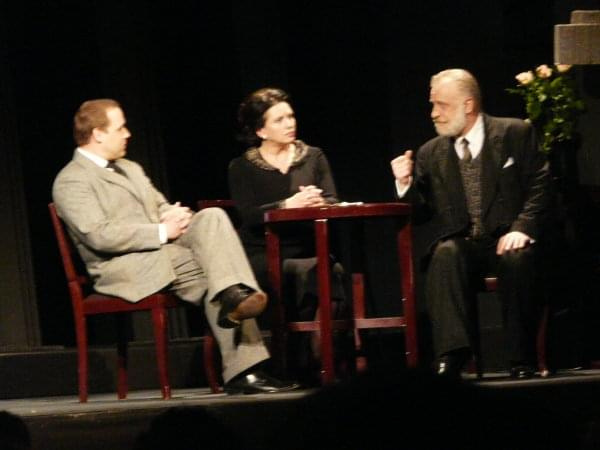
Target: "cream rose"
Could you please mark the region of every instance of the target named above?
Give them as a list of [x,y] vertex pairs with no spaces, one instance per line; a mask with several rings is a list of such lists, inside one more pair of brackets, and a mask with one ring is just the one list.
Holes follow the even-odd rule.
[[556,68],[559,73],[562,73],[566,72],[571,69],[572,65],[568,64],[558,64],[557,63]]
[[549,78],[552,74],[552,69],[545,64],[541,65],[536,68],[536,74],[541,78]]
[[530,71],[526,71],[528,72],[524,72],[520,73],[515,77],[520,84],[522,85],[526,85],[533,81],[534,77],[533,73]]

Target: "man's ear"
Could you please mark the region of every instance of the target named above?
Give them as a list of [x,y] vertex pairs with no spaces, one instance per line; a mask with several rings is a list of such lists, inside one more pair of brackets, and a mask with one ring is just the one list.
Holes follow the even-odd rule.
[[104,132],[98,128],[94,128],[92,131],[92,137],[95,142],[99,143],[103,142],[104,134]]
[[473,113],[475,105],[474,99],[471,97],[467,97],[469,98],[465,99],[465,111],[468,115],[469,114]]

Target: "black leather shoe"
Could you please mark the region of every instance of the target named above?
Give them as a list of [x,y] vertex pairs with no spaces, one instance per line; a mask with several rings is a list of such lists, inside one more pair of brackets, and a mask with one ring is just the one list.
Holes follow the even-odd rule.
[[456,379],[460,378],[462,370],[471,355],[470,349],[461,349],[449,352],[441,356],[436,363],[435,370],[438,375]]
[[534,368],[529,365],[524,364],[522,365],[515,365],[511,366],[510,371],[510,377],[514,379],[529,379],[533,377],[535,373]]
[[267,302],[266,294],[255,291],[241,284],[237,284],[229,287],[222,291],[218,295],[218,299],[221,303],[221,307],[218,314],[217,324],[223,328],[234,328],[240,325],[242,320],[252,318],[257,316],[265,309]]
[[299,384],[291,382],[284,382],[268,375],[260,370],[259,370],[237,376],[224,385],[224,389],[227,394],[246,394],[273,393],[284,392],[294,390],[300,388]]

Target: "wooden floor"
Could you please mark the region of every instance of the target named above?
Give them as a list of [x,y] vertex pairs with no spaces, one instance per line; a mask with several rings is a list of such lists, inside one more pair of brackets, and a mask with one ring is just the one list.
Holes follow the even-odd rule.
[[[284,418],[291,404],[296,400],[311,394],[312,390],[301,390],[288,393],[272,394],[230,396],[225,394],[212,394],[208,388],[174,390],[171,400],[163,400],[157,390],[148,390],[131,392],[126,400],[118,400],[115,394],[99,394],[91,395],[87,403],[81,404],[76,396],[68,396],[6,400],[0,401],[0,410],[5,410],[22,417],[28,426],[35,449],[100,449],[105,450],[132,449],[136,438],[147,429],[154,418],[174,408],[202,409],[211,413],[229,425],[236,427],[249,420],[255,422],[258,417],[273,425]],[[250,444],[243,448],[263,448],[268,444],[263,444],[268,437],[263,434],[264,429],[260,427],[248,427],[245,437]]]
[[[213,394],[206,388],[174,389],[172,400],[161,400],[158,390],[144,390],[131,392],[127,400],[117,400],[115,393],[91,395],[87,404],[80,404],[76,396],[65,396],[0,400],[0,410],[6,410],[23,418],[29,428],[35,449],[132,449],[138,436],[150,427],[153,419],[166,412],[175,409],[206,411],[243,436],[241,449],[269,449],[274,447],[274,432],[285,433],[294,428],[298,434],[292,438],[297,441],[304,438],[302,428],[304,423],[307,432],[315,432],[315,426],[298,413],[303,407],[326,403],[323,411],[332,411],[352,428],[351,422],[361,407],[373,412],[373,404],[389,400],[397,409],[396,399],[409,401],[418,395],[422,397],[422,408],[427,411],[428,420],[436,420],[430,409],[449,400],[440,401],[439,397],[454,392],[451,385],[445,386],[430,385],[431,379],[420,383],[421,372],[400,380],[398,386],[375,374],[366,382],[347,381],[328,389],[309,389],[279,394],[229,396],[225,394]],[[475,389],[491,396],[480,403],[465,403],[473,417],[489,414],[495,407],[489,398],[514,399],[521,411],[524,405],[538,405],[536,411],[547,412],[552,419],[548,431],[553,431],[563,416],[568,418],[576,433],[568,445],[554,448],[583,449],[600,448],[600,370],[573,370],[560,372],[547,378],[538,377],[521,381],[512,380],[503,372],[486,373],[482,381],[471,375],[464,374],[460,388]],[[516,431],[504,423],[497,431],[507,435]],[[408,427],[419,415],[412,410],[414,417],[404,424]],[[336,433],[345,433],[335,419],[338,427]],[[406,448],[429,448],[425,444]],[[378,410],[385,411],[385,405],[378,405]],[[298,448],[288,444],[279,448]],[[377,448],[395,448],[379,444]],[[485,448],[505,448],[492,445]],[[498,419],[490,415],[490,421]],[[471,448],[467,444],[461,448]]]

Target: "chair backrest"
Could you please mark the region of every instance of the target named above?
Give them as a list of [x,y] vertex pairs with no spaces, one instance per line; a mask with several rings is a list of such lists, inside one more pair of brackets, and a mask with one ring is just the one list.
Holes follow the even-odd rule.
[[[67,234],[64,224],[57,213],[54,203],[49,203],[48,206],[50,215],[65,273],[73,302],[76,298],[82,298],[82,286],[89,283],[89,277],[82,270],[78,270],[78,266],[75,261],[74,257],[78,257],[77,252],[70,238]],[[73,294],[77,294],[74,290],[78,292],[78,296]]]
[[242,221],[238,211],[237,210],[234,201],[230,199],[202,199],[197,201],[197,206],[198,210],[213,207],[217,207],[223,209],[228,215],[232,223],[236,229],[239,229]]
[[230,208],[234,208],[235,206],[233,200],[229,199],[202,199],[197,201],[197,205],[198,209],[203,209],[211,207],[218,207],[222,208],[226,210]]

